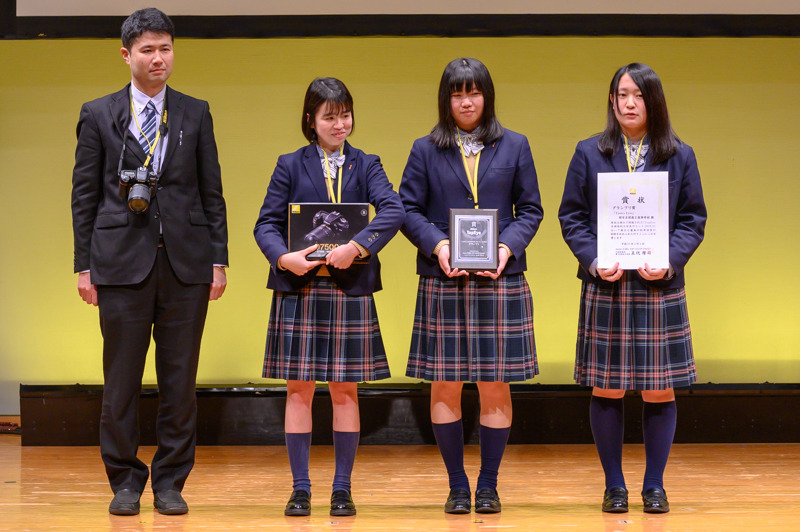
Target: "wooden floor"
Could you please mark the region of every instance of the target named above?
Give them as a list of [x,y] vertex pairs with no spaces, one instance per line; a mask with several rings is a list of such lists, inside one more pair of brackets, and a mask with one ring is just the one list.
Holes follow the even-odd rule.
[[[152,493],[143,494],[141,515],[130,517],[110,516],[106,510],[111,497],[97,447],[20,447],[20,436],[3,434],[0,438],[0,530],[27,531],[147,531],[268,530],[297,532],[314,531],[501,531],[511,530],[633,532],[706,531],[800,531],[800,444],[674,445],[665,479],[672,509],[668,515],[644,515],[641,504],[633,495],[639,491],[643,470],[643,446],[631,444],[625,448],[624,469],[631,494],[631,511],[626,514],[603,514],[599,509],[603,488],[602,472],[592,445],[517,445],[508,447],[501,471],[499,491],[504,505],[502,514],[448,516],[441,508],[447,493],[446,474],[435,446],[361,446],[353,475],[353,495],[358,507],[357,517],[331,518],[326,508],[333,472],[332,446],[312,446],[311,465],[314,498],[311,517],[284,518],[282,510],[292,486],[284,447],[198,447],[196,466],[183,493],[191,508],[186,516],[163,516],[152,510]],[[466,453],[467,472],[474,483],[479,465],[478,447],[468,446]],[[155,449],[143,447],[140,456],[148,462]]]

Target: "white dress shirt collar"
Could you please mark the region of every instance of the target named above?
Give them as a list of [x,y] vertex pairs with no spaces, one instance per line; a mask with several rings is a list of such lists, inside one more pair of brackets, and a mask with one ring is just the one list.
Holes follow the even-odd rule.
[[144,109],[149,101],[153,101],[154,104],[159,115],[161,114],[166,91],[166,84],[155,96],[151,97],[137,89],[133,83],[131,83],[131,92],[133,100],[134,109],[138,117],[143,113]]

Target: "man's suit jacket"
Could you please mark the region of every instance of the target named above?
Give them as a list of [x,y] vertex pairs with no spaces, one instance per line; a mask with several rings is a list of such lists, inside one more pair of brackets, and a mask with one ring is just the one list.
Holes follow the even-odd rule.
[[[427,276],[444,276],[433,251],[439,241],[449,238],[449,212],[451,208],[474,208],[474,202],[459,148],[440,149],[426,136],[414,142],[402,179],[399,192],[406,211],[406,218],[402,231],[419,250],[417,258],[417,274]],[[499,209],[499,242],[507,245],[513,253],[502,274],[515,274],[526,270],[526,248],[537,231],[543,216],[537,177],[529,143],[524,136],[509,130],[504,130],[504,135],[499,139],[486,143],[481,153],[478,169],[478,198],[480,208]]]
[[[130,85],[121,90],[83,105],[77,129],[78,140],[73,178],[72,204],[74,239],[74,272],[90,270],[91,282],[97,285],[124,285],[138,283],[146,277],[154,264],[161,230],[171,266],[181,282],[191,284],[212,282],[214,264],[228,265],[226,212],[212,122],[207,102],[195,99],[168,88],[166,94],[168,141],[161,166],[157,193],[146,213],[137,215],[129,210],[126,198],[120,197],[117,171],[124,135],[130,120]],[[128,133],[122,169],[135,169],[144,163],[146,156],[134,135]]]
[[[565,187],[559,214],[563,237],[579,262],[578,277],[584,281],[606,284],[603,280],[590,274],[589,269],[597,255],[597,173],[602,172],[628,172],[625,149],[620,141],[616,154],[609,159],[598,149],[596,136],[578,143],[567,173]],[[667,160],[654,166],[651,162],[652,152],[648,152],[645,159],[645,171],[668,171],[669,209],[669,261],[674,271],[673,277],[656,281],[646,281],[637,275],[640,284],[665,289],[684,287],[684,267],[703,239],[707,214],[696,159],[692,148],[680,142],[677,152]]]
[[[400,200],[389,181],[377,156],[367,154],[345,143],[344,148],[345,161],[342,177],[342,203],[370,203],[376,208],[376,216],[367,226],[351,239],[370,251],[367,264],[354,264],[346,269],[328,268],[331,277],[342,291],[353,296],[369,294],[381,289],[380,266],[377,254],[395,235],[403,221],[404,213]],[[264,202],[254,229],[255,239],[271,266],[267,288],[280,291],[297,291],[307,284],[316,274],[319,268],[315,268],[303,276],[298,276],[287,270],[277,269],[278,257],[288,252],[288,215],[289,203],[324,203],[329,201],[325,180],[316,146],[310,144],[292,153],[280,156],[269,184]]]

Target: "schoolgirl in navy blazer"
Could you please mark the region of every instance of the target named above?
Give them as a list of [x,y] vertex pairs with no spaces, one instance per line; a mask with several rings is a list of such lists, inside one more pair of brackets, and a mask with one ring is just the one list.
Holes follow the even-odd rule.
[[[443,509],[448,514],[467,514],[473,508],[471,486],[463,464],[464,431],[461,416],[461,394],[463,382],[476,382],[481,400],[480,426],[481,468],[475,489],[474,508],[478,513],[498,513],[502,507],[497,488],[498,472],[510,430],[512,408],[509,382],[528,380],[537,374],[533,328],[533,303],[526,277],[526,248],[537,231],[543,216],[536,173],[529,143],[523,135],[502,128],[495,114],[495,89],[487,67],[475,58],[456,58],[445,67],[438,90],[439,120],[429,135],[414,142],[399,189],[407,215],[401,231],[417,247],[418,290],[406,376],[431,381],[431,418],[433,431],[448,473],[450,491]],[[498,209],[497,270],[470,272],[450,266],[449,219],[452,208]]]
[[[280,156],[254,230],[256,241],[271,265],[267,286],[274,291],[267,330],[263,377],[285,379],[287,383],[286,414],[284,420],[287,448],[292,476],[292,493],[284,510],[286,516],[309,516],[311,511],[311,481],[309,471],[312,420],[311,411],[317,381],[327,381],[333,410],[332,421],[335,467],[330,504],[330,516],[352,516],[357,512],[351,493],[351,474],[359,441],[360,429],[357,383],[388,378],[390,373],[372,294],[381,288],[378,252],[395,235],[405,217],[402,203],[389,182],[378,157],[353,148],[345,140],[354,130],[353,99],[343,82],[334,78],[316,78],[309,86],[304,101],[301,128],[309,144],[292,153]],[[323,261],[308,261],[308,255],[316,249],[316,245],[290,252],[287,248],[289,203],[330,203],[333,208],[336,203],[370,203],[377,209],[375,218],[347,243],[332,250]],[[366,264],[353,264],[356,257],[367,260]]]
[[[663,478],[676,426],[677,413],[674,388],[691,385],[697,379],[684,285],[684,267],[704,238],[706,212],[698,168],[693,150],[676,136],[670,123],[664,91],[659,76],[647,65],[633,62],[616,70],[608,90],[606,130],[601,134],[579,142],[568,170],[559,217],[564,239],[579,262],[578,275],[582,282],[576,349],[575,380],[580,384],[593,387],[590,405],[590,424],[605,476],[602,512],[619,513],[628,512],[628,492],[622,468],[624,424],[624,397],[627,389],[642,392],[642,426],[646,464],[641,493],[645,513],[664,513],[670,511]],[[597,175],[601,172],[668,172],[669,208],[669,267],[650,267],[643,256],[638,269],[621,270],[618,263],[609,268],[597,268]]]

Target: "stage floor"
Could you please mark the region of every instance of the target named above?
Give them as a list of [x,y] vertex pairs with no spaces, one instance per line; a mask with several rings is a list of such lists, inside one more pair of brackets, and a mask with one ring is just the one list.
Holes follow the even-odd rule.
[[[277,446],[198,447],[196,465],[183,493],[191,509],[185,516],[162,516],[152,509],[152,493],[143,494],[141,514],[130,517],[110,516],[106,510],[111,497],[97,447],[21,447],[19,435],[0,435],[0,530],[27,531],[211,531],[215,530],[336,531],[595,531],[607,532],[736,531],[758,532],[800,530],[800,444],[675,444],[665,478],[672,511],[662,515],[644,514],[638,493],[644,468],[643,445],[627,445],[623,466],[631,495],[631,511],[626,514],[603,514],[600,510],[604,479],[593,445],[513,445],[508,447],[501,470],[499,489],[504,511],[495,515],[476,514],[453,516],[443,514],[442,507],[448,491],[445,471],[435,446],[361,446],[353,475],[353,494],[359,513],[355,517],[331,518],[327,508],[333,471],[333,447],[311,447],[312,509],[311,517],[283,517],[283,506],[291,491],[291,478],[284,447]],[[474,485],[479,465],[478,446],[466,447],[466,470]],[[148,463],[155,448],[143,447],[139,456]]]

